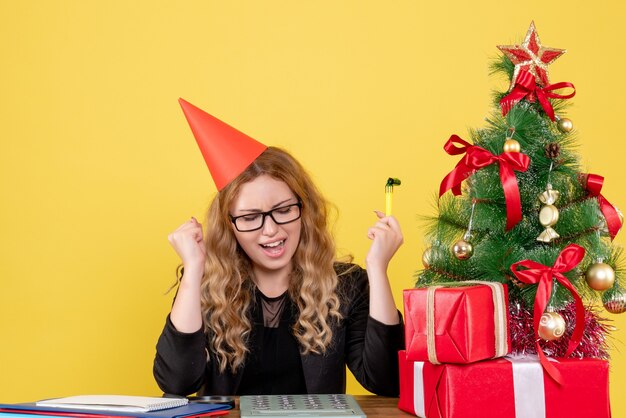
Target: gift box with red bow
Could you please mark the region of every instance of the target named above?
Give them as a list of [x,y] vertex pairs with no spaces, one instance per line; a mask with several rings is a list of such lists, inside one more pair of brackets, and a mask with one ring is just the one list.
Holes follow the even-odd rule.
[[427,362],[415,362],[408,360],[405,351],[399,351],[400,377],[400,395],[398,407],[404,411],[425,418],[518,418],[522,417],[545,418],[567,417],[572,418],[607,418],[611,416],[609,399],[608,376],[609,365],[607,361],[594,359],[562,359],[552,361],[563,377],[563,384],[559,385],[545,373],[540,362],[535,358],[512,359],[508,357],[463,365],[453,364],[434,365]]
[[437,286],[404,290],[405,336],[407,358],[414,361],[428,361],[434,364],[443,363],[469,363],[487,359],[505,356],[512,350],[508,328],[508,289],[500,283],[484,282],[464,282],[450,285],[455,287]]

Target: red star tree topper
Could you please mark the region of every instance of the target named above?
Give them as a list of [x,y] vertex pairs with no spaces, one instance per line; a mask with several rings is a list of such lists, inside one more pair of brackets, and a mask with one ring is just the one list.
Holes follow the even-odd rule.
[[545,86],[549,84],[548,75],[548,65],[555,61],[559,57],[566,52],[566,50],[546,47],[542,46],[533,21],[530,26],[523,43],[520,45],[501,45],[497,46],[512,62],[515,66],[515,68],[509,91],[513,89],[516,80],[520,70],[525,70],[534,75],[538,85]]

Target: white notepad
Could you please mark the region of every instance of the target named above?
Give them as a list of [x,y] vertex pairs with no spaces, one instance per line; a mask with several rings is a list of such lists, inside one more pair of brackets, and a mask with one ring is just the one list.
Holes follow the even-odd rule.
[[109,411],[132,412],[147,412],[177,407],[188,404],[188,399],[184,398],[165,398],[116,395],[82,395],[39,401],[35,404],[39,406],[54,407],[70,409],[103,410]]

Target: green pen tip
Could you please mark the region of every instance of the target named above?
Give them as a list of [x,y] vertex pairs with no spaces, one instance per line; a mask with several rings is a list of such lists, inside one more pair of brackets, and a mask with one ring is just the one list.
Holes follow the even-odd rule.
[[392,177],[388,178],[386,185],[387,186],[401,185],[401,180],[397,178],[390,178]]

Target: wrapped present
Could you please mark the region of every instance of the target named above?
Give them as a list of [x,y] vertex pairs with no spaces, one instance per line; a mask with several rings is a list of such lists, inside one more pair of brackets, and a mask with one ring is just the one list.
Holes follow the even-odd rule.
[[563,378],[563,384],[559,385],[547,376],[537,358],[502,358],[463,365],[455,364],[434,365],[427,362],[415,362],[408,360],[405,351],[399,351],[400,377],[400,395],[398,407],[404,411],[425,418],[578,418],[607,418],[611,416],[609,399],[608,376],[609,365],[607,361],[594,359],[561,359],[553,361]]
[[508,328],[508,289],[500,283],[471,281],[446,285],[404,290],[405,337],[408,360],[419,361],[428,361],[433,364],[448,363],[468,363],[507,355],[512,350]]

